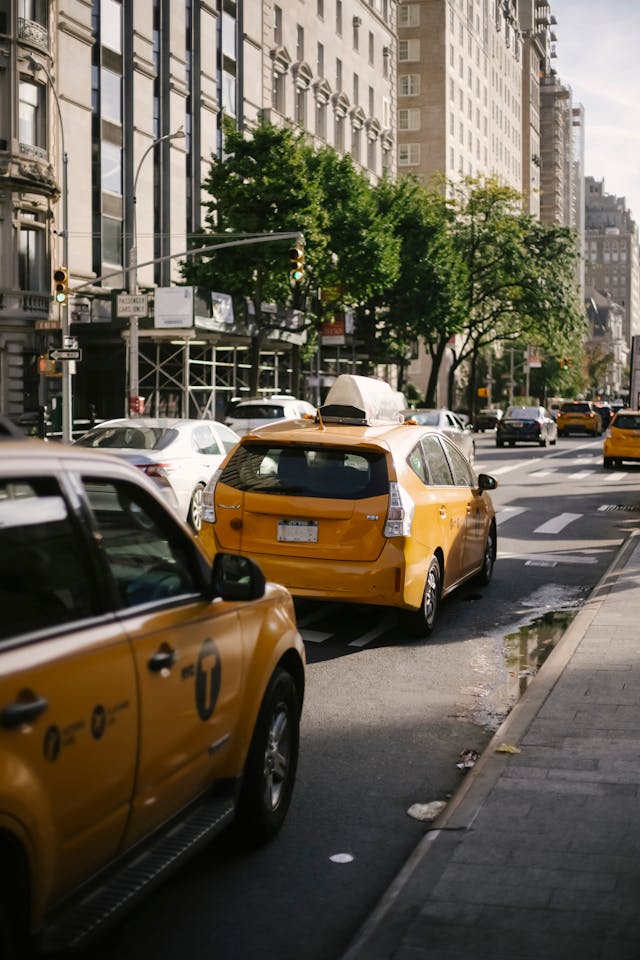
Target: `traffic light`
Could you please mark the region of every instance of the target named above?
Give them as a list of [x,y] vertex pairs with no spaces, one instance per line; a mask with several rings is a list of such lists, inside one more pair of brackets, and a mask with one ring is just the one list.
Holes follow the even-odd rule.
[[300,284],[304,278],[304,249],[301,243],[289,249],[289,261],[291,266],[290,275],[291,284]]
[[58,267],[53,271],[54,291],[55,301],[60,304],[64,304],[67,302],[68,290],[68,271],[67,267]]

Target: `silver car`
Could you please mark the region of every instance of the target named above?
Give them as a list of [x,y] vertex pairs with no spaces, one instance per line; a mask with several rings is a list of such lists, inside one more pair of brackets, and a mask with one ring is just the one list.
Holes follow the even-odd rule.
[[403,410],[404,420],[415,420],[418,424],[435,427],[455,442],[472,465],[475,457],[475,443],[471,426],[466,427],[455,413],[445,408],[438,409],[421,408]]
[[226,425],[210,420],[140,417],[104,421],[76,440],[76,445],[110,452],[128,461],[152,478],[178,513],[196,532],[200,532],[202,521],[202,495],[205,486],[228,452],[239,441],[239,436]]

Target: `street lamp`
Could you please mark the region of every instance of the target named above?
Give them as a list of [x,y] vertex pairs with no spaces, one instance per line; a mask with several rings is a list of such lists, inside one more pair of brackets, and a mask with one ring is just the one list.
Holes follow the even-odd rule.
[[[137,265],[138,261],[137,248],[137,219],[136,210],[138,178],[144,161],[149,153],[160,143],[179,138],[185,138],[185,133],[181,125],[175,132],[161,136],[153,141],[144,152],[137,166],[133,183],[133,191],[132,244],[129,250],[127,269],[128,269],[128,293],[132,296],[138,295],[138,288]],[[138,316],[133,314],[129,318],[129,387],[128,410],[129,415],[140,413],[139,404],[139,355]]]
[[[45,74],[56,104],[59,121],[63,159],[62,180],[62,213],[63,229],[59,234],[63,239],[63,248],[62,257],[65,268],[69,270],[68,198],[68,157],[65,147],[64,127],[60,103],[53,79],[45,64],[39,61],[31,53],[29,60],[34,73],[41,71]],[[66,443],[72,442],[72,401],[71,361],[61,359],[62,369],[61,389],[62,397],[62,441]],[[69,335],[68,297],[59,307],[61,319],[62,348],[66,348]]]

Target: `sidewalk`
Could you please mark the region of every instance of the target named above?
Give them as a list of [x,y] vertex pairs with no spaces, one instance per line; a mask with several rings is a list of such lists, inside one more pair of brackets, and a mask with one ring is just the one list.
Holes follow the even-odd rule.
[[[520,701],[515,706],[442,814],[433,824],[341,960],[608,960],[640,960],[640,536],[630,536]],[[495,752],[501,744],[517,746],[520,754]]]

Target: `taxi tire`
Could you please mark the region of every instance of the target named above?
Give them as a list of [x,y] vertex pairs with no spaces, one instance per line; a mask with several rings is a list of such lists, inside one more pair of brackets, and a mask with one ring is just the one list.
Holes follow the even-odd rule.
[[[282,668],[277,668],[269,683],[261,705],[248,754],[237,806],[236,831],[242,841],[257,845],[267,842],[277,833],[284,821],[291,799],[297,766],[299,743],[300,709],[296,685],[290,673]],[[274,776],[274,761],[285,761],[281,778]]]
[[603,467],[606,469],[612,469],[614,466],[614,459],[609,457],[604,457],[603,460]]
[[433,631],[439,609],[442,585],[442,575],[440,565],[435,555],[431,560],[428,568],[422,600],[420,608],[407,614],[407,631],[411,636],[418,637],[429,636]]
[[492,523],[488,532],[483,557],[482,566],[476,577],[476,582],[480,585],[485,586],[489,584],[491,580],[497,552],[497,541],[496,528],[494,523]]

